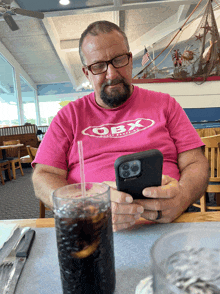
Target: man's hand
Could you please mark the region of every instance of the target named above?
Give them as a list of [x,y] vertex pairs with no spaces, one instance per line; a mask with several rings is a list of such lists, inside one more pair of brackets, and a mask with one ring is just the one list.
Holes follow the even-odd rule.
[[[201,147],[183,152],[178,155],[178,165],[180,173],[180,182],[168,176],[162,176],[162,185],[159,187],[152,187],[143,189],[143,194],[146,198],[146,200],[136,200],[132,203],[138,203],[144,207],[144,212],[141,216],[149,220],[155,220],[160,223],[166,223],[171,222],[179,216],[193,203],[203,195],[208,183],[208,170],[209,166],[207,160],[203,154]],[[160,219],[157,219],[159,215]]]
[[128,228],[133,225],[134,225],[136,220],[140,218],[142,213],[144,212],[144,208],[141,205],[133,203],[133,198],[128,194],[123,192],[117,191],[116,187],[115,182],[103,182],[109,185],[111,189],[110,191],[111,195],[111,200],[112,218],[113,230],[114,232],[120,230]]
[[[146,199],[134,200],[134,203],[138,204],[144,207],[144,211],[141,216],[146,219],[162,223],[167,223],[171,222],[176,218],[182,214],[182,212],[189,206],[185,207],[183,204],[184,194],[185,193],[182,187],[177,180],[170,177],[166,175],[162,175],[162,185],[159,187],[151,187],[143,189],[143,195],[146,196]],[[160,214],[160,218],[158,220],[158,214]]]

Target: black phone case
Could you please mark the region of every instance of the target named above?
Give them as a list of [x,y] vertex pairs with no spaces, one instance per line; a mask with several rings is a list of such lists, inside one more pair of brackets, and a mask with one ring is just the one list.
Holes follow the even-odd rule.
[[[142,195],[143,188],[154,186],[160,186],[161,184],[162,176],[163,156],[160,151],[156,149],[145,151],[122,156],[116,159],[114,165],[116,177],[116,183],[118,192],[119,191],[125,192],[131,195],[135,199],[146,199],[146,197]],[[125,178],[120,177],[119,172],[119,166],[122,164],[134,160],[141,160],[141,172],[138,177],[123,179]]]

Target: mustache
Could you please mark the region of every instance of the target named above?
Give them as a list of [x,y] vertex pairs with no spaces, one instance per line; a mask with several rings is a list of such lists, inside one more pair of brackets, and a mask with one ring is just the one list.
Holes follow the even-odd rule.
[[103,86],[102,84],[103,88],[106,86],[111,86],[116,85],[120,83],[123,83],[124,85],[124,79],[122,79],[116,78],[118,79],[110,80],[109,80],[104,83],[103,82]]

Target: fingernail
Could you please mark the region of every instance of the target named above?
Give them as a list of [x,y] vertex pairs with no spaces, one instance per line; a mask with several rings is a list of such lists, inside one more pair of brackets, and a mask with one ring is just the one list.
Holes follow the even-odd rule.
[[126,202],[131,203],[133,202],[133,198],[129,196],[126,197]]
[[143,191],[143,195],[147,197],[151,197],[151,191],[147,190],[148,191]]
[[141,216],[138,214],[134,216],[135,219],[139,219]]
[[143,213],[144,212],[144,208],[142,207],[138,207],[137,210],[138,213]]

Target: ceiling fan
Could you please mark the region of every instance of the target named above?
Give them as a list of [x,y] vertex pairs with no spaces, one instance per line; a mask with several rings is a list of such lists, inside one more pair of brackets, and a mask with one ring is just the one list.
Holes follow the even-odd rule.
[[13,7],[10,5],[12,1],[8,0],[4,0],[4,2],[0,0],[0,17],[2,14],[5,21],[12,31],[18,30],[19,28],[18,26],[12,17],[12,15],[16,15],[17,14],[25,16],[32,17],[40,19],[42,19],[44,18],[44,14],[42,12],[27,10],[15,7]]

